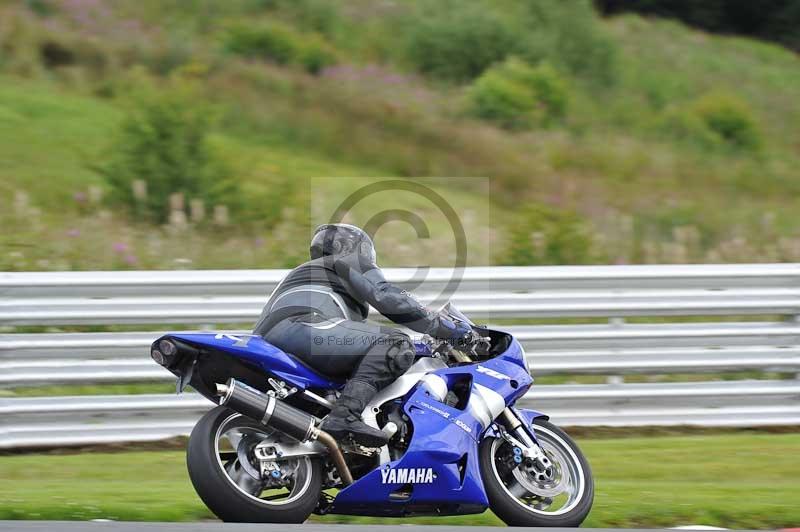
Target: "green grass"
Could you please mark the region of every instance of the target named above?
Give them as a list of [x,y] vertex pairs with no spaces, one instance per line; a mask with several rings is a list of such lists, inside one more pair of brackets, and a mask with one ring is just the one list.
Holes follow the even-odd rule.
[[175,393],[175,383],[145,382],[140,383],[96,384],[79,384],[45,385],[6,389],[0,389],[0,397],[78,396],[83,395],[116,395],[139,394],[156,394]]
[[[88,184],[103,185],[102,178],[89,168],[103,157],[122,114],[119,101],[100,99],[65,89],[47,80],[25,80],[9,76],[0,76],[0,147],[0,157],[5,163],[0,169],[0,191],[10,194],[15,190],[26,190],[36,205],[58,211],[76,192],[85,192]],[[244,177],[254,182],[255,188],[261,183],[269,184],[270,177],[305,178],[312,176],[335,176],[383,175],[382,171],[346,164],[268,139],[220,134],[213,139],[229,157],[238,161],[249,172]]]
[[[356,189],[397,175],[379,166],[358,165],[327,156],[272,137],[232,129],[215,134],[212,140],[239,171],[244,194],[256,200],[255,219],[277,210],[277,225],[268,228],[259,226],[208,231],[204,226],[180,231],[141,224],[123,211],[72,199],[76,195],[86,195],[89,186],[104,186],[100,177],[89,169],[103,159],[121,113],[119,103],[64,91],[50,82],[0,77],[0,159],[10,163],[0,167],[0,222],[7,230],[0,234],[0,270],[28,270],[292,267],[306,258],[309,226],[328,221],[336,206]],[[356,205],[347,218],[365,220],[400,203],[423,218],[430,234],[420,239],[406,222],[389,222],[380,229],[377,248],[383,263],[401,267],[432,263],[452,266],[454,251],[451,224],[424,195],[385,190]],[[441,179],[428,182],[458,214],[472,245],[467,258],[470,264],[489,264],[497,233],[492,228],[509,222],[509,214],[494,208],[488,193],[475,194],[475,187],[489,189],[489,180],[473,179],[471,188],[464,188],[465,181]],[[30,205],[20,207],[14,195],[24,191]],[[129,252],[115,252],[114,247],[122,242]],[[170,257],[165,261],[161,249],[170,248]],[[126,263],[128,254],[135,260]]]
[[[795,526],[800,522],[800,484],[796,481],[800,473],[800,434],[752,434],[740,433],[654,438],[581,439],[580,443],[589,458],[596,480],[595,504],[585,526],[610,527],[651,527],[703,524],[734,528],[777,528]],[[190,521],[212,517],[193,492],[185,468],[183,452],[178,451],[74,454],[31,454],[0,456],[0,519],[64,519],[171,520]],[[408,518],[404,523],[459,524],[501,524],[492,514],[451,518]],[[388,523],[393,521],[337,516],[326,516],[315,520],[326,522]]]
[[120,110],[105,101],[65,90],[52,83],[0,76],[0,160],[4,161],[0,169],[0,190],[6,198],[12,198],[14,190],[26,190],[37,207],[47,210],[58,210],[73,193],[86,190],[89,184],[101,184],[101,179],[89,169],[89,165],[100,156],[105,143],[114,130],[121,116]]
[[[0,389],[0,397],[29,397],[144,394],[166,394],[175,393],[175,384],[167,382],[136,382],[134,383],[76,384],[42,385]],[[775,380],[794,379],[796,374],[791,373],[748,371],[728,373],[705,373],[650,375],[629,374],[622,376],[625,383],[670,382],[725,381],[748,379]],[[560,374],[552,375],[535,376],[536,385],[581,384],[604,384],[609,380],[607,375],[591,375]]]

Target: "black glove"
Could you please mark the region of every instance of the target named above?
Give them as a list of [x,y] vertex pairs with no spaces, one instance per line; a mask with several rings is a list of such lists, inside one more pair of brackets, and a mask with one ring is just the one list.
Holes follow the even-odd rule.
[[452,343],[453,347],[466,347],[471,343],[473,335],[473,331],[471,326],[465,323],[458,321],[454,321],[444,316],[440,316],[440,326],[446,329],[450,332],[449,339]]

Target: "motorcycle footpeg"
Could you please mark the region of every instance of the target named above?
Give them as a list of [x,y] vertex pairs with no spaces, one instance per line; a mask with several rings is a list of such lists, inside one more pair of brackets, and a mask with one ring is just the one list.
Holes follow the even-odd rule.
[[346,435],[339,443],[340,450],[344,453],[361,455],[364,456],[372,456],[380,451],[381,448],[364,446],[356,442],[355,441],[352,435]]

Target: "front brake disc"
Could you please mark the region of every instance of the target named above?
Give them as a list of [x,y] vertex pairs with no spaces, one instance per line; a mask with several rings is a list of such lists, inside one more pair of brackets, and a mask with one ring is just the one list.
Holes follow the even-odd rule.
[[521,464],[512,470],[512,474],[517,481],[530,492],[538,496],[550,498],[556,497],[565,491],[568,481],[568,476],[565,476],[559,468],[558,469],[555,463],[549,467],[553,467],[555,479],[550,480],[540,481],[532,477],[532,473],[528,471],[527,466]]

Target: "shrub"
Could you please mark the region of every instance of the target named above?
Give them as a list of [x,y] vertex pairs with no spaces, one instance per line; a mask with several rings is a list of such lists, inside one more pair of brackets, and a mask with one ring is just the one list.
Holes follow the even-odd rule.
[[663,114],[659,120],[658,125],[665,133],[674,138],[690,142],[703,148],[712,148],[721,145],[721,138],[708,128],[702,119],[689,109],[683,108],[669,108]]
[[735,147],[747,149],[757,149],[761,143],[761,138],[754,115],[747,103],[734,95],[724,92],[712,92],[696,100],[693,106],[693,112],[703,122],[706,127],[723,141]]
[[598,23],[599,19],[590,0],[537,0],[525,3],[526,15],[524,22],[529,28],[517,47],[517,54],[532,64],[547,60],[556,65],[562,66],[575,75],[604,84],[614,83],[617,72],[617,50],[615,42]]
[[26,0],[24,3],[30,11],[41,17],[45,17],[53,15],[56,11],[52,3],[46,0]]
[[547,62],[534,67],[514,58],[510,58],[486,71],[473,85],[468,92],[472,112],[475,116],[496,122],[506,128],[521,128],[539,125],[546,126],[563,117],[566,112],[568,101],[567,83]]
[[[170,194],[182,193],[186,200],[201,199],[208,210],[219,203],[236,208],[237,187],[230,177],[231,172],[208,142],[213,123],[213,109],[202,103],[195,88],[186,81],[174,79],[166,86],[157,88],[148,84],[132,95],[129,111],[121,124],[118,135],[113,144],[108,163],[99,169],[106,179],[111,189],[110,199],[153,221],[163,222],[168,219]],[[137,181],[146,182],[146,194],[133,192]]]
[[467,81],[476,77],[492,64],[503,59],[514,47],[515,35],[505,22],[476,2],[443,2],[434,4],[434,8],[417,23],[409,33],[406,53],[408,59],[420,72],[451,81]]
[[336,55],[332,47],[319,35],[314,33],[302,34],[297,32],[290,27],[274,22],[255,25],[233,25],[227,31],[223,40],[223,47],[228,52],[246,57],[272,61],[279,64],[298,64],[310,73],[316,74],[326,67],[336,63]]
[[591,262],[592,256],[591,249],[592,243],[588,230],[575,213],[539,205],[527,208],[520,217],[521,222],[511,228],[508,251],[504,263],[512,265],[554,265],[585,264]]
[[536,120],[534,115],[537,108],[530,92],[525,86],[490,71],[485,74],[474,83],[469,92],[471,111],[477,117],[496,122],[500,125],[511,129],[528,127]]
[[304,41],[296,53],[296,61],[308,72],[312,74],[317,74],[325,68],[332,65],[336,64],[337,60],[336,54],[330,46],[322,39],[315,35],[311,34]]
[[546,120],[563,118],[566,114],[568,102],[568,92],[566,80],[548,63],[542,63],[533,68],[521,61],[511,59],[504,64],[504,70],[508,76],[531,89],[539,105],[543,109]]
[[281,12],[288,16],[293,24],[301,28],[329,36],[334,32],[341,22],[337,4],[328,0],[274,0],[271,9]]
[[725,92],[712,92],[698,98],[688,105],[668,109],[661,120],[661,128],[670,135],[696,144],[704,148],[726,146],[738,149],[757,150],[761,146],[762,140],[754,115],[747,103],[735,96]]
[[0,68],[6,68],[12,72],[28,76],[33,74],[42,75],[44,70],[49,70],[59,76],[59,69],[81,70],[87,77],[99,78],[109,73],[113,52],[106,46],[93,39],[69,30],[57,31],[50,30],[31,14],[21,10],[6,9],[0,12]]
[[295,33],[290,28],[274,23],[255,25],[240,24],[229,27],[225,34],[223,44],[225,51],[246,57],[273,61],[279,64],[287,64],[293,59],[299,46],[298,40]]
[[509,10],[499,10],[493,2],[458,2],[441,0],[422,4],[428,10],[423,10],[409,32],[407,51],[407,58],[422,73],[457,82],[468,81],[478,76],[493,63],[504,60],[509,55],[517,55],[532,65],[546,61],[575,75],[604,84],[614,83],[617,73],[617,48],[613,39],[598,22],[599,18],[590,0],[532,0],[512,3]]

